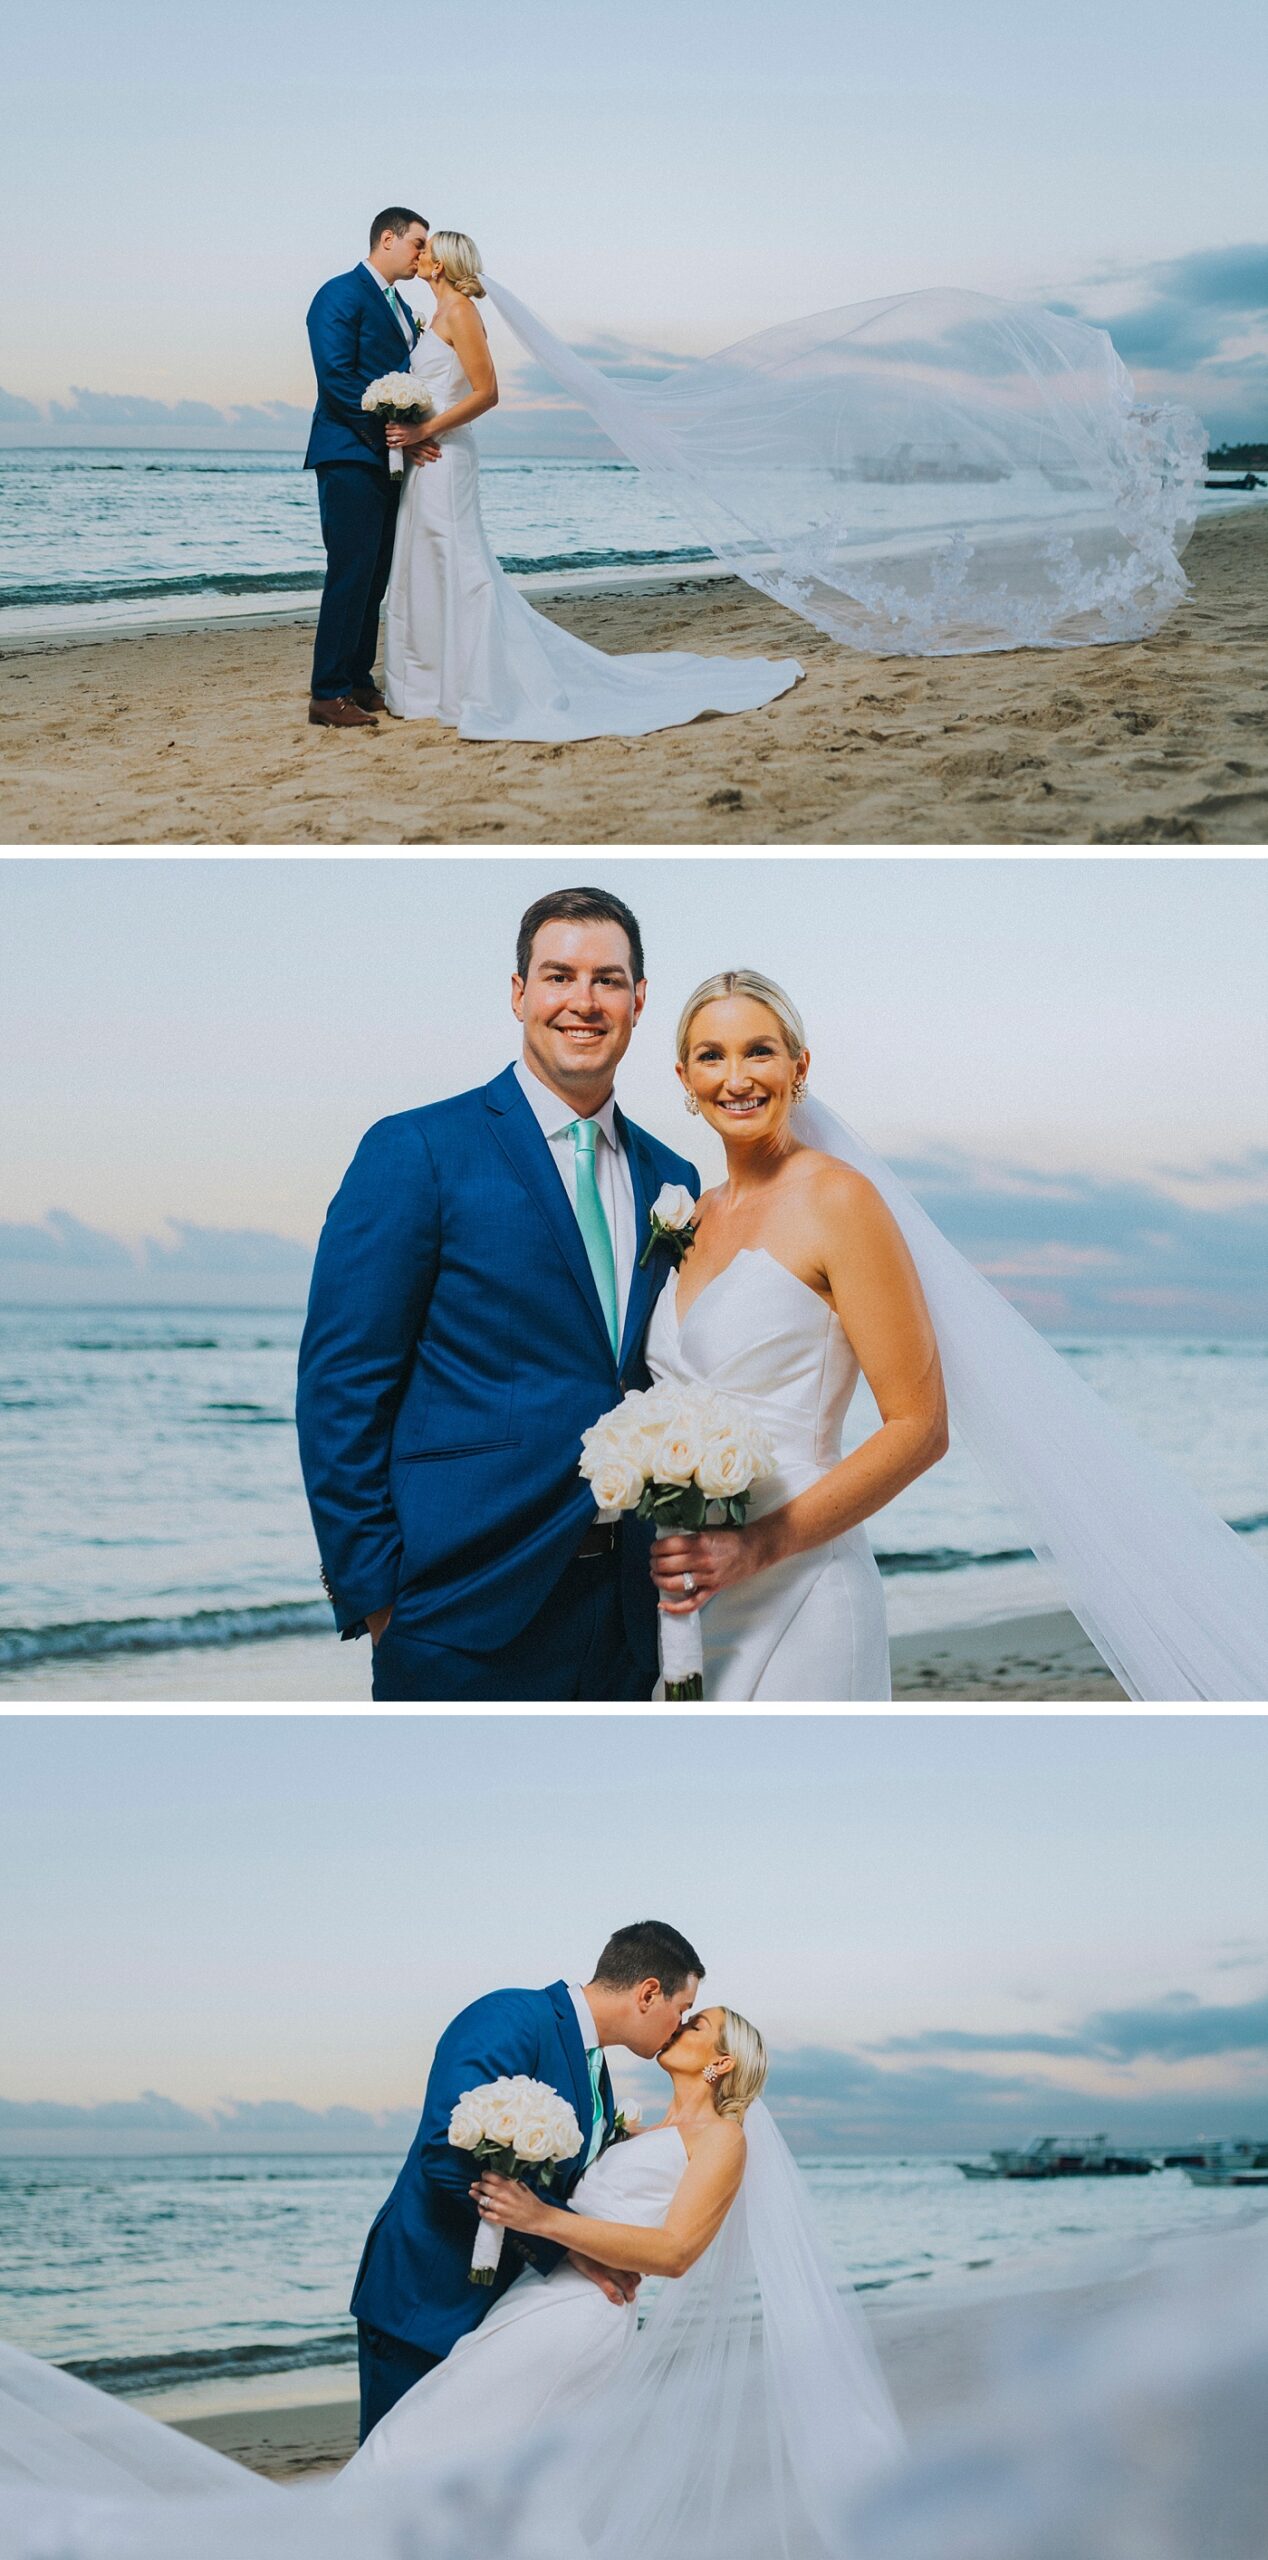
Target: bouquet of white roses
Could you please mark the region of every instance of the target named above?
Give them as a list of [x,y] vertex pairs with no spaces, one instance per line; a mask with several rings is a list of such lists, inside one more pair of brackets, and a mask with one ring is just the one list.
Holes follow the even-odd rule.
[[[371,382],[362,396],[362,410],[379,417],[386,423],[422,424],[434,411],[434,403],[417,378],[408,373],[397,372],[386,375]],[[399,448],[393,447],[389,449],[389,469],[395,477],[403,472],[403,454]]]
[[[743,1527],[753,1486],[774,1471],[775,1454],[768,1432],[745,1405],[704,1385],[667,1380],[646,1391],[634,1391],[583,1434],[580,1469],[600,1510],[633,1511],[638,1518],[652,1521],[657,1535],[722,1526]],[[682,1617],[661,1612],[658,1621],[666,1700],[689,1701],[703,1699],[703,1650],[698,1612]]]
[[[449,2144],[469,2152],[501,2178],[519,2179],[534,2173],[549,2185],[556,2163],[576,2156],[583,2140],[575,2111],[551,2087],[526,2075],[504,2076],[462,2094],[452,2112],[448,2133]],[[480,2222],[468,2277],[472,2283],[491,2284],[500,2259],[504,2229]]]

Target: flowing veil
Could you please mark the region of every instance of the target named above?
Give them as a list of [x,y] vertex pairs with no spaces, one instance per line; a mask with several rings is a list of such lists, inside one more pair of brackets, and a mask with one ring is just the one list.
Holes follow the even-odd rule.
[[563,342],[507,288],[484,276],[489,301],[538,365],[592,417],[735,573],[839,642],[868,653],[948,654],[1132,640],[1155,630],[1187,588],[1180,558],[1192,530],[1205,468],[1206,435],[1194,413],[1177,405],[1142,405],[1106,331],[1049,310],[955,290],[901,294],[783,323],[710,358],[672,364],[656,379],[630,378],[652,368],[619,349],[621,380]]
[[853,1167],[873,1182],[894,1215],[912,1254],[938,1338],[952,1421],[986,1474],[1023,1520],[1036,1555],[1055,1572],[1071,1608],[1131,1697],[1150,1702],[1262,1700],[1268,1692],[1268,1573],[1261,1562],[1117,1416],[951,1244],[888,1165],[833,1111],[809,1096],[793,1114],[793,1129],[805,1143]]

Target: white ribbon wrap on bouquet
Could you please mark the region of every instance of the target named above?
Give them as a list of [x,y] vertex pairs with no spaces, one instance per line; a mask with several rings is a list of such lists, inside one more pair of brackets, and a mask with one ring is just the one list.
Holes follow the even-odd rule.
[[[662,1609],[658,1615],[661,1669],[666,1687],[680,1685],[694,1679],[703,1679],[703,1645],[699,1611],[687,1616],[672,1615]],[[678,1530],[658,1529],[657,1537],[682,1534]]]
[[480,2220],[471,2257],[470,2274],[473,2281],[491,2282],[500,2262],[504,2238],[504,2227]]
[[397,447],[390,447],[388,451],[389,459],[389,471],[392,476],[403,476],[404,466],[404,458],[402,450]]

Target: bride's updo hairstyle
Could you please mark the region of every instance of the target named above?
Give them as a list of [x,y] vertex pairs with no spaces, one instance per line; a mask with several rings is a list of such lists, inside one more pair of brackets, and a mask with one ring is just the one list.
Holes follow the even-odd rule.
[[719,2115],[741,2122],[748,2108],[760,2094],[767,2075],[768,2059],[764,2042],[758,2030],[742,2017],[728,2009],[723,2009],[717,2047],[722,2055],[733,2057],[734,2066],[716,2085],[714,2096],[715,2109]]
[[680,1018],[677,1035],[677,1056],[682,1066],[687,1064],[692,1026],[698,1013],[707,1005],[736,996],[747,997],[766,1007],[777,1018],[790,1058],[798,1059],[807,1046],[804,1024],[798,1010],[784,990],[759,972],[741,969],[717,973],[700,984],[687,1001]]
[[439,230],[430,232],[427,246],[432,257],[440,263],[446,280],[453,289],[471,299],[484,298],[485,289],[480,279],[482,261],[477,246],[470,236],[456,231]]

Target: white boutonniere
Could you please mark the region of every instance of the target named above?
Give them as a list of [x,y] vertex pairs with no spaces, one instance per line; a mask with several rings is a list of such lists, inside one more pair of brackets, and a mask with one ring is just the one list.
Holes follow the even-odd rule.
[[663,1242],[679,1267],[696,1239],[695,1221],[696,1204],[685,1185],[668,1183],[663,1185],[650,1211],[650,1235],[640,1260],[640,1268],[645,1266],[657,1245]]
[[608,2138],[609,2144],[627,2140],[642,2129],[642,2105],[632,2104],[616,2111],[611,2131]]

